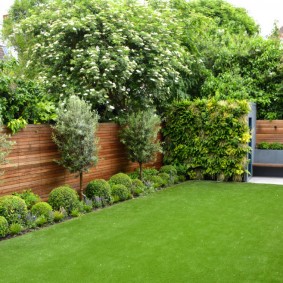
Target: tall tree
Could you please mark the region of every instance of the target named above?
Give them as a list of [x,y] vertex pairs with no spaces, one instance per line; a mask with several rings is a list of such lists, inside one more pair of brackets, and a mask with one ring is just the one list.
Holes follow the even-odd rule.
[[174,36],[179,30],[177,23],[174,34],[166,22],[171,22],[172,26],[177,19],[171,18],[164,22],[160,13],[145,5],[141,5],[140,1],[106,0],[91,1],[87,0],[68,1],[58,0],[50,0],[45,4],[34,6],[29,10],[29,15],[14,25],[13,30],[7,31],[6,35],[14,45],[18,46],[19,56],[22,66],[30,76],[38,78],[57,99],[67,97],[74,93],[92,103],[93,107],[98,110],[102,119],[121,112],[142,109],[155,105],[160,108],[167,104],[171,101],[186,94],[184,83],[182,78],[191,74],[190,66],[191,62],[190,54],[179,43],[178,38]]
[[57,162],[64,167],[71,173],[77,173],[80,178],[80,196],[83,197],[83,173],[87,171],[98,162],[98,138],[96,137],[96,133],[98,125],[98,114],[91,110],[91,106],[86,102],[76,96],[71,96],[67,101],[65,105],[61,104],[58,110],[58,116],[55,127],[54,125],[53,139],[56,144],[61,155],[61,158]]

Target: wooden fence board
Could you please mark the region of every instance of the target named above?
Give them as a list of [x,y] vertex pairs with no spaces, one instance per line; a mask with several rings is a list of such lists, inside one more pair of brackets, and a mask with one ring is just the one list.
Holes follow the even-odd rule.
[[[25,189],[31,189],[45,200],[48,196],[49,192],[54,188],[65,184],[69,184],[77,190],[79,186],[79,179],[73,174],[68,173],[65,169],[53,161],[60,157],[56,146],[51,138],[52,130],[49,125],[29,125],[24,129],[11,137],[12,140],[16,141],[12,151],[8,157],[9,163],[0,166],[5,172],[0,178],[0,196],[10,194],[14,192],[19,192]],[[102,178],[107,179],[116,173],[133,171],[138,165],[129,161],[127,158],[124,146],[120,143],[118,134],[119,130],[119,126],[114,123],[103,123],[99,125],[97,133],[99,140],[99,160],[96,167],[91,168],[89,172],[84,174],[84,179],[83,186],[85,187],[88,182],[96,178]],[[162,155],[159,154],[156,162],[147,164],[148,167],[160,167],[162,164]],[[7,129],[3,128],[0,133],[9,133]]]
[[271,120],[273,121],[265,120],[257,120],[256,125],[256,143],[265,142],[278,142],[283,143],[283,120]]

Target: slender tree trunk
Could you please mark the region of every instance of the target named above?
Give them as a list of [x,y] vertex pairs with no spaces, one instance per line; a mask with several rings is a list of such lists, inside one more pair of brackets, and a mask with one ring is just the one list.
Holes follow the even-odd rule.
[[139,162],[139,179],[142,180],[142,163]]
[[83,190],[82,186],[83,184],[83,172],[80,172],[80,190],[79,191],[80,199],[83,200]]

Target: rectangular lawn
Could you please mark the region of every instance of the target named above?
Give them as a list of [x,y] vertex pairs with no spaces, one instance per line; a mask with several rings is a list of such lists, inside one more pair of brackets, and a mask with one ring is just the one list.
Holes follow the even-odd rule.
[[169,282],[226,282],[283,282],[283,186],[237,183],[197,182],[184,183],[148,196],[126,202],[56,225],[12,239],[0,242],[0,282],[28,282],[45,282],[50,283],[71,282]]

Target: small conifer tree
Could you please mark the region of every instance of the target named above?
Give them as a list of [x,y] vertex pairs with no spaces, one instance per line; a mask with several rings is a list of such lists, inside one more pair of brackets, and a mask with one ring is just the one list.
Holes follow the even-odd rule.
[[[0,165],[4,164],[7,162],[6,158],[9,153],[11,152],[12,146],[15,142],[9,140],[10,136],[2,133],[2,120],[0,115]],[[2,170],[0,170],[0,176],[3,175],[4,171]]]
[[125,145],[127,149],[128,157],[132,162],[138,162],[139,166],[139,178],[142,179],[142,165],[145,163],[150,162],[155,160],[157,152],[161,152],[161,148],[160,143],[157,138],[157,135],[160,129],[160,118],[155,114],[153,110],[149,110],[145,111],[141,111],[128,115],[125,120],[121,121],[122,127],[120,134],[121,142]]
[[90,167],[94,166],[98,160],[98,138],[96,137],[96,133],[98,125],[98,114],[91,110],[91,106],[86,102],[73,94],[67,101],[65,105],[60,105],[57,112],[58,116],[56,123],[54,127],[53,138],[54,141],[57,145],[62,158],[56,162],[66,168],[71,173],[78,173],[80,180],[80,197],[83,198],[83,190],[82,186],[83,180],[83,173],[88,171]]

